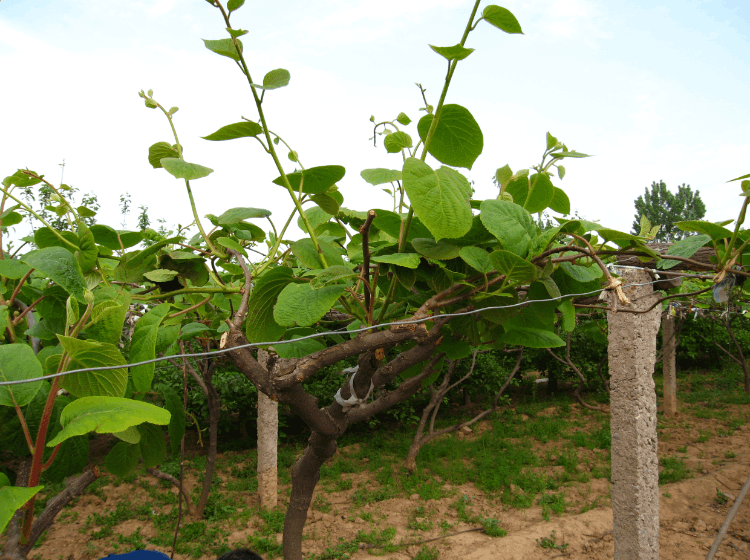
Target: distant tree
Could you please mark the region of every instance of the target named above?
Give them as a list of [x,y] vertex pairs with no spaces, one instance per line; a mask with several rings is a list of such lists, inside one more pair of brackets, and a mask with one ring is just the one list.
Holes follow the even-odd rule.
[[699,220],[705,216],[706,209],[697,190],[693,192],[690,186],[685,184],[680,185],[676,194],[668,190],[666,184],[661,179],[658,183],[653,181],[650,189],[646,189],[644,195],[638,197],[635,201],[636,212],[633,227],[633,234],[639,234],[641,217],[645,215],[652,224],[661,226],[654,240],[658,242],[676,242],[689,235],[675,226],[676,222],[688,220]]

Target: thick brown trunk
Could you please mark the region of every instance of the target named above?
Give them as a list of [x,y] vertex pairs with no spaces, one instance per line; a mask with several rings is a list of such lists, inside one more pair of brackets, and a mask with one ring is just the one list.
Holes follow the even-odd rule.
[[314,431],[309,439],[307,447],[303,455],[295,464],[292,469],[292,492],[284,524],[283,550],[284,560],[302,560],[302,534],[315,487],[320,477],[320,466],[336,452],[337,444],[334,438],[324,436]]

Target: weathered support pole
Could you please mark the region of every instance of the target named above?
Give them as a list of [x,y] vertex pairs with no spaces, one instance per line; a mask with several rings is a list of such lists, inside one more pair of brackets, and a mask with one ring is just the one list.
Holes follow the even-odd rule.
[[662,326],[662,342],[663,384],[663,402],[662,409],[666,417],[673,418],[677,415],[676,374],[676,344],[675,321],[674,315],[670,314],[670,308],[668,307],[663,317]]
[[[258,439],[257,462],[259,508],[275,508],[277,504],[277,486],[278,416],[278,402],[271,399],[260,391],[258,391],[258,420],[257,425]],[[269,356],[267,351],[259,350],[258,360],[261,365],[267,367]]]
[[[608,358],[611,380],[612,486],[611,496],[614,520],[615,560],[659,560],[659,504],[656,414],[657,406],[653,377],[656,352],[656,338],[659,329],[661,305],[646,313],[626,313],[628,309],[636,311],[648,309],[658,298],[651,285],[625,287],[624,291],[631,303],[614,302],[615,294],[610,293],[610,306],[620,311],[608,312],[609,334]],[[633,268],[617,268],[624,286],[651,282],[651,278],[644,270]]]

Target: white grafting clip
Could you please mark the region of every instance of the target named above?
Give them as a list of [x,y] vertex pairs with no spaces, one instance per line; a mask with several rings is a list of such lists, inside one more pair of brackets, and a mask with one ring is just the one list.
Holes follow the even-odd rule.
[[356,394],[353,383],[357,372],[358,372],[359,366],[354,366],[356,367],[344,369],[343,373],[347,373],[351,371],[353,375],[349,378],[350,394],[351,396],[347,399],[343,399],[341,395],[341,389],[338,390],[335,396],[336,402],[341,405],[344,413],[348,412],[352,407],[363,404],[369,399],[374,389],[374,385],[371,380],[370,387],[366,396],[361,399],[356,396]]

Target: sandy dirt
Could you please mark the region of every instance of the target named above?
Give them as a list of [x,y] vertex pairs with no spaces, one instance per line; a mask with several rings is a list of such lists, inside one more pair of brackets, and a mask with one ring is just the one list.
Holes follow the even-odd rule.
[[[340,492],[326,491],[320,484],[305,529],[304,552],[318,554],[343,539],[347,542],[356,542],[358,532],[393,527],[397,530],[393,542],[417,543],[394,552],[378,553],[385,558],[404,560],[414,558],[424,544],[436,547],[441,560],[526,560],[560,557],[595,559],[614,558],[613,520],[609,500],[610,484],[605,478],[567,484],[564,491],[571,505],[565,513],[545,521],[537,499],[530,509],[514,509],[502,504],[497,496],[487,496],[472,485],[444,486],[445,498],[425,501],[416,495],[372,503],[358,509],[351,505],[351,497],[360,482],[374,481],[374,473],[364,471],[341,476],[352,479],[352,489]],[[714,435],[705,443],[696,443],[696,433],[721,427],[717,420],[691,418],[687,421],[665,422],[660,432],[659,456],[672,455],[688,447],[682,454],[694,477],[661,486],[661,525],[660,536],[661,558],[685,560],[704,558],[742,485],[750,474],[750,424],[746,424],[729,435]],[[29,557],[47,560],[87,560],[104,556],[112,550],[107,539],[92,540],[83,525],[90,514],[108,512],[122,499],[148,504],[150,499],[145,489],[134,483],[116,486],[107,482],[96,495],[86,494],[65,510],[44,541]],[[750,558],[750,501],[749,497],[743,504],[716,558]],[[457,499],[464,499],[471,513],[497,519],[508,536],[493,538],[477,531],[457,533],[478,527],[459,521],[455,505]],[[231,532],[229,545],[241,546],[263,523],[254,512],[242,519],[224,523]],[[115,534],[129,536],[139,530],[146,541],[157,533],[151,523],[130,519],[114,527]],[[251,513],[257,497],[245,493],[245,504],[236,504]],[[492,426],[479,424],[472,433],[457,434],[451,437],[473,437]],[[556,544],[566,548],[542,548],[539,542],[554,535]],[[379,551],[361,548],[351,558],[364,559]],[[735,406],[734,414],[748,417],[749,406]],[[716,503],[717,488],[729,499],[725,504]],[[154,507],[153,513],[166,513],[173,505]],[[356,451],[356,444],[337,452],[346,455]],[[551,445],[534,442],[540,453]],[[281,487],[282,505],[288,495],[287,488]],[[186,484],[195,484],[195,477],[189,474]],[[176,553],[175,558],[181,560],[190,558]],[[321,512],[314,504],[326,503]],[[169,549],[147,546],[167,553]],[[208,560],[216,557],[204,555],[200,560]]]

